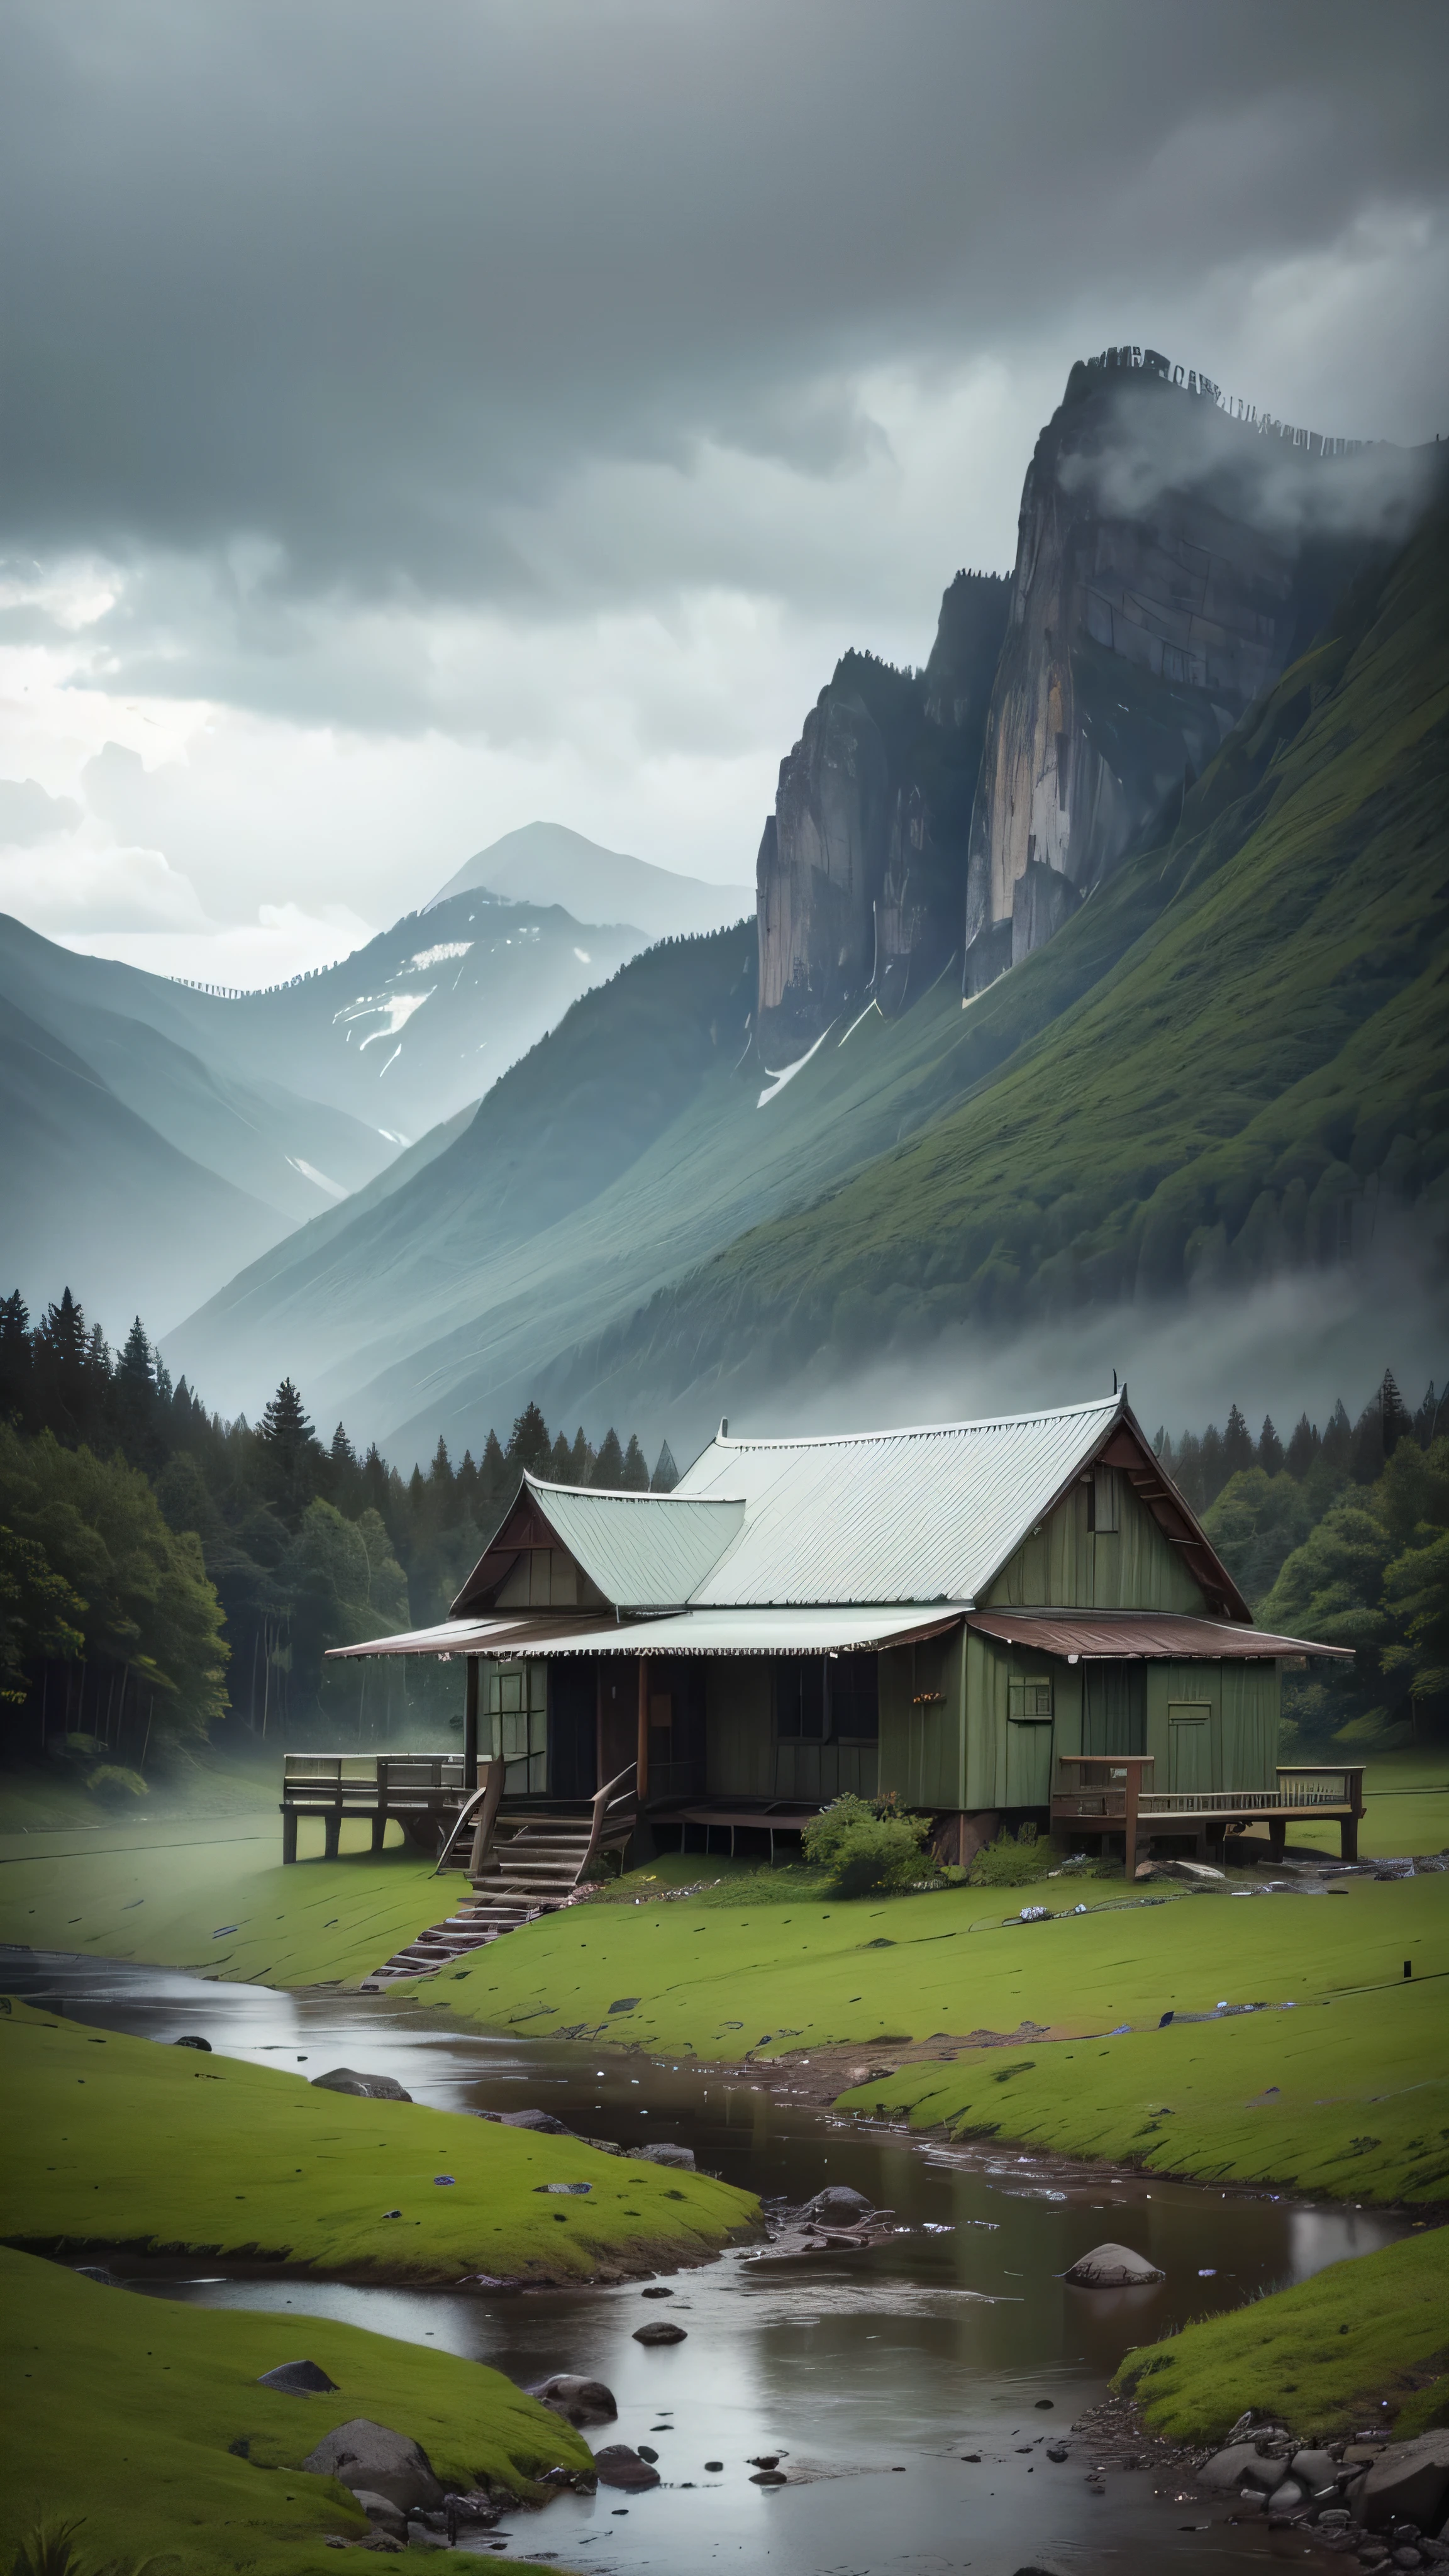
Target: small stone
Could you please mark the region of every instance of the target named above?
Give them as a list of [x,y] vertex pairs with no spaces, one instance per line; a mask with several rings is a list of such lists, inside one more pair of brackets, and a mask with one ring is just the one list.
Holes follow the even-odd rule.
[[1119,2244],[1108,2242],[1093,2248],[1068,2267],[1063,2277],[1072,2285],[1090,2287],[1116,2287],[1142,2284],[1162,2280],[1166,2275],[1143,2256]]
[[85,2278],[101,2286],[119,2287],[125,2285],[120,2279],[104,2267],[91,2265],[80,2265],[72,2267],[77,2277]]
[[411,2103],[413,2098],[393,2077],[340,2067],[309,2080],[314,2089],[325,2089],[362,2098]]
[[1052,2444],[1047,2447],[1045,2455],[1048,2460],[1058,2464],[1066,2463],[1070,2456],[1068,2448],[1064,2445]]
[[667,2143],[651,2144],[647,2146],[631,2148],[628,2152],[631,2159],[651,2162],[658,2166],[691,2171],[695,2170],[695,2157],[693,2151],[681,2145]]
[[641,2291],[641,2296],[647,2299],[654,2300],[672,2298],[675,2294],[672,2288],[663,2285],[650,2285]]
[[633,2339],[642,2344],[651,2346],[675,2344],[686,2339],[686,2330],[669,2321],[660,2320],[651,2322],[634,2331]]
[[618,2413],[613,2392],[600,2380],[570,2374],[557,2374],[529,2388],[526,2392],[577,2426],[614,2421]]
[[205,2053],[212,2053],[212,2045],[205,2037],[198,2035],[182,2035],[173,2044]]
[[638,2449],[638,2456],[647,2463],[652,2466],[657,2463],[659,2455],[656,2450],[645,2444],[639,2444]]
[[497,2115],[502,2125],[553,2135],[573,2135],[564,2122],[555,2116],[540,2109],[525,2109]]
[[595,2470],[601,2483],[616,2489],[641,2490],[658,2485],[660,2481],[657,2470],[645,2461],[638,2452],[623,2444],[615,2444],[598,2451],[594,2459]]
[[724,2462],[716,2460],[704,2462],[704,2470],[708,2473],[719,2473],[723,2471]]
[[317,2365],[309,2360],[298,2360],[275,2368],[260,2376],[257,2384],[300,2396],[336,2391],[337,2384]]

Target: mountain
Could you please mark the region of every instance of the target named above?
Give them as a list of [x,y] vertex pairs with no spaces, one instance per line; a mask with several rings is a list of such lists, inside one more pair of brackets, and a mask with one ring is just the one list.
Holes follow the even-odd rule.
[[16,1286],[37,1311],[71,1278],[104,1272],[103,1314],[113,1334],[122,1330],[139,1310],[163,1329],[238,1262],[246,1262],[287,1230],[288,1220],[180,1152],[126,1105],[77,1053],[12,1003],[0,1017],[0,1202],[5,1210],[6,1286]]
[[[922,1132],[811,1203],[743,1236],[563,1361],[544,1380],[552,1403],[621,1402],[627,1387],[663,1402],[704,1381],[777,1382],[821,1355],[843,1373],[886,1347],[917,1352],[947,1324],[1070,1328],[1090,1307],[1142,1305],[1346,1264],[1376,1251],[1392,1263],[1419,1248],[1439,1270],[1449,1209],[1449,513],[1439,509],[1388,572],[1363,576],[1326,632],[1240,724],[1186,797],[1172,832],[1131,854],[1046,944],[956,1016],[957,1027],[914,1086]],[[839,1084],[829,1049],[812,1058],[787,1096],[797,1116]],[[948,1077],[966,1097],[942,1110]]]
[[484,890],[518,903],[560,906],[583,921],[634,924],[652,940],[713,930],[753,913],[756,899],[750,887],[709,884],[608,849],[559,824],[537,821],[509,833],[466,862],[432,900],[429,911],[463,893]]
[[761,973],[758,1037],[763,1062],[795,1059],[837,1016],[873,999],[888,1017],[915,1003],[961,957],[967,841],[991,690],[1005,629],[1011,587],[1005,579],[962,571],[944,594],[934,647],[924,670],[902,672],[862,652],[844,654],[780,769],[775,812],[766,820],[757,862]]
[[1449,924],[1449,533],[1439,517],[1388,572],[1364,577],[1333,626],[1229,736],[1165,834],[1131,851],[1054,937],[965,1007],[949,978],[896,1018],[877,1011],[834,1031],[782,1079],[763,1075],[749,1043],[755,943],[746,929],[636,958],[495,1086],[461,1137],[362,1222],[326,1219],[277,1248],[171,1339],[167,1355],[236,1402],[295,1361],[322,1410],[407,1456],[445,1432],[456,1449],[535,1395],[553,1412],[679,1420],[733,1386],[757,1394],[811,1370],[844,1376],[887,1349],[919,1355],[950,1324],[1074,1326],[1088,1311],[1353,1260],[1375,1241],[1422,1240],[1443,1217]]
[[75,955],[6,916],[0,916],[0,1003],[42,1027],[101,1078],[113,1095],[174,1148],[280,1217],[283,1231],[372,1179],[395,1155],[395,1143],[347,1112],[291,1093],[257,1066],[248,1079],[219,1068],[200,1053],[188,1021],[186,990],[111,961]]

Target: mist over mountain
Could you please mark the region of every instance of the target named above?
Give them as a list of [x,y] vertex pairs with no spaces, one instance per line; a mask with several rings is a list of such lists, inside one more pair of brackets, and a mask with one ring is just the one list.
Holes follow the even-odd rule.
[[[1335,1279],[1334,1329],[1397,1263],[1413,1354],[1434,1337],[1445,1156],[1445,691],[1449,681],[1449,538],[1422,458],[1340,456],[1331,441],[1221,415],[1209,387],[1178,387],[1153,364],[1079,370],[1028,472],[1021,557],[1011,583],[958,574],[923,672],[845,655],[788,757],[759,858],[757,924],[635,957],[514,1068],[452,1143],[352,1222],[345,1209],[267,1253],[171,1339],[172,1359],[235,1401],[252,1401],[282,1360],[310,1372],[318,1403],[406,1455],[445,1434],[456,1449],[536,1394],[553,1411],[701,1428],[722,1402],[793,1408],[976,1335],[1000,1355],[1017,1336],[1098,1369],[1104,1314],[1168,1343],[1177,1306],[1249,1304],[1276,1281]],[[1032,811],[1030,742],[1046,763],[1053,831],[1020,830]],[[1095,606],[1116,585],[1109,640]]]
[[556,822],[535,821],[507,834],[467,861],[424,908],[426,912],[465,892],[483,889],[517,902],[560,906],[581,921],[632,923],[653,939],[712,930],[754,910],[754,896],[749,886],[712,885],[604,848]]

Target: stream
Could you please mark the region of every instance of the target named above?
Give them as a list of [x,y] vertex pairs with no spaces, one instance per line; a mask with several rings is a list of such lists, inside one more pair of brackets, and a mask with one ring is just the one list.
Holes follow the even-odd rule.
[[[988,2576],[1046,2567],[1076,2576],[1176,2568],[1208,2576],[1308,2553],[1301,2535],[1226,2525],[1222,2507],[1155,2497],[1147,2473],[1112,2474],[1104,2497],[1088,2493],[1082,2445],[1064,2466],[1047,2462],[1044,2445],[1100,2400],[1123,2353],[1179,2323],[1394,2240],[1402,2224],[1381,2213],[1128,2176],[1000,2149],[909,2145],[901,2131],[797,2107],[745,2066],[722,2073],[450,2028],[443,2009],[347,1995],[294,1995],[111,1962],[0,1952],[0,1987],[95,2026],[168,2042],[195,2032],[222,2054],[315,2075],[342,2063],[395,2076],[417,2100],[442,2108],[545,2109],[580,2131],[631,2145],[667,2141],[691,2146],[700,2167],[761,2194],[803,2201],[829,2181],[852,2184],[910,2228],[868,2255],[767,2274],[738,2254],[674,2278],[670,2305],[641,2304],[640,2286],[506,2295],[304,2278],[259,2265],[203,2276],[175,2260],[100,2253],[136,2289],[165,2298],[278,2313],[278,2362],[306,2354],[305,2318],[327,2316],[487,2362],[524,2385],[561,2370],[603,2378],[618,2398],[618,2421],[583,2438],[655,2449],[662,2486],[621,2501],[613,2489],[514,2514],[477,2549],[620,2576],[690,2576],[700,2568],[779,2570],[779,2576],[925,2576],[968,2568]],[[1075,2291],[1059,2275],[1103,2239],[1122,2239],[1165,2270],[1164,2282],[1135,2290]],[[687,2328],[685,2343],[651,2350],[631,2340],[637,2325],[663,2314]],[[755,2456],[779,2454],[784,2486],[753,2485]]]

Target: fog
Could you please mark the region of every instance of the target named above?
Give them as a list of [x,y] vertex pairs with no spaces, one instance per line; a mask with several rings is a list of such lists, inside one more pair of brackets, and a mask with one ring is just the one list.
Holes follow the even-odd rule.
[[1431,1380],[1441,1387],[1449,1373],[1449,1291],[1441,1257],[1427,1246],[1363,1265],[1285,1275],[1246,1292],[1190,1298],[1175,1306],[1120,1305],[1009,1336],[964,1328],[948,1333],[917,1358],[889,1356],[862,1372],[834,1372],[827,1360],[786,1384],[753,1388],[744,1374],[717,1387],[718,1406],[708,1420],[700,1395],[688,1410],[693,1441],[677,1438],[680,1424],[663,1423],[681,1460],[700,1446],[725,1411],[735,1432],[827,1432],[979,1418],[1085,1399],[1111,1390],[1115,1369],[1150,1437],[1162,1426],[1174,1437],[1222,1420],[1237,1401],[1255,1433],[1268,1412],[1284,1438],[1303,1410],[1322,1427],[1340,1396],[1354,1419],[1390,1369],[1412,1409]]

